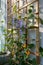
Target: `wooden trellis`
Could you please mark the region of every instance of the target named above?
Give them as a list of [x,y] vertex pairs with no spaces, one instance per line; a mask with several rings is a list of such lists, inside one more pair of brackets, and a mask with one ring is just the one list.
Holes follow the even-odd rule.
[[[36,22],[37,20],[38,28],[37,26],[33,26],[33,28],[31,26],[30,29],[37,29],[36,30],[36,55],[37,53],[36,60],[38,65],[40,64],[40,60],[39,51],[39,46],[40,42],[39,39],[40,41],[39,30],[39,0],[34,0],[30,3],[27,3],[27,0],[26,1],[26,5],[22,6],[24,7],[19,8],[19,5],[18,5],[18,13],[19,15],[19,11],[25,8],[26,8],[26,14],[28,9],[27,8],[27,7],[32,4],[36,2],[36,13],[35,13],[37,17]],[[28,43],[28,41],[27,43],[28,39],[27,37],[26,40],[26,46]],[[25,32],[28,33],[28,29],[26,28]],[[19,2],[21,0],[18,0],[18,3],[19,4]],[[26,27],[27,25],[27,20],[26,22]]]
[[[36,21],[38,26],[30,26],[29,29],[35,29],[36,31],[36,60],[38,65],[40,64],[40,61],[39,50],[40,39],[39,30],[39,0],[33,0],[29,3],[28,4],[27,0],[26,1],[26,4],[24,5],[20,8],[19,7],[19,1],[21,0],[17,0],[16,4],[17,3],[18,3],[18,7],[17,11],[18,15],[19,13],[23,8],[23,12],[24,12],[24,8],[26,8],[26,13],[27,15],[28,6],[29,6],[34,3],[36,3],[36,13],[35,14],[37,18]],[[28,41],[27,43],[28,39],[28,35],[27,34],[26,41],[26,47],[28,43]],[[29,34],[28,31],[28,29],[26,28],[25,31],[25,33]],[[18,35],[20,39],[19,30],[21,29],[18,29]],[[27,27],[27,24],[28,20],[26,20],[26,26]],[[7,16],[10,16],[12,14],[14,13],[12,13]],[[32,54],[34,54],[33,52]],[[23,1],[24,1],[25,0],[23,0]],[[23,2],[23,4],[24,4],[24,3]],[[18,40],[19,40],[19,39],[18,38]]]

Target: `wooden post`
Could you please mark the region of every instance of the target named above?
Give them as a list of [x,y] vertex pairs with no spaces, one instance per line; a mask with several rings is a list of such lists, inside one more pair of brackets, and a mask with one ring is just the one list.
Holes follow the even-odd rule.
[[[26,14],[27,12],[27,5],[26,7]],[[27,4],[27,0],[26,0],[26,4]]]
[[[28,22],[27,15],[26,16],[26,20],[25,18],[26,26],[25,32],[26,34],[26,48],[28,44],[28,34],[27,23]],[[27,5],[26,7],[26,15],[27,13]],[[27,4],[27,0],[26,0],[26,4]]]
[[36,55],[37,53],[36,60],[38,65],[40,64],[40,60],[39,53],[39,49],[40,39],[39,28],[39,0],[37,0],[36,5],[36,11],[37,15],[36,13],[37,21],[36,19],[38,26],[38,28],[36,30]]

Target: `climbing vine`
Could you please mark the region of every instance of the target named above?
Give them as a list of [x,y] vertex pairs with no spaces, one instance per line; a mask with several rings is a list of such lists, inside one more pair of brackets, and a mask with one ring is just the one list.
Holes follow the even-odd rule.
[[[25,41],[27,36],[27,33],[25,33],[25,29],[29,29],[30,26],[33,26],[34,22],[32,21],[33,22],[29,25],[29,21],[27,25],[28,25],[26,28],[26,25],[21,22],[29,19],[34,19],[35,17],[33,13],[33,6],[30,6],[30,9],[28,11],[28,16],[27,16],[23,18],[22,19],[20,15],[18,18],[14,18],[14,26],[16,27],[17,31],[17,33],[16,30],[13,29],[13,27],[10,31],[8,28],[8,32],[11,33],[12,33],[13,36],[13,32],[14,30],[18,35],[18,29],[19,29],[19,33],[20,37],[18,41],[18,39],[15,40],[15,39],[11,37],[7,37],[6,39],[8,43],[9,42],[9,43],[6,44],[7,48],[11,53],[12,58],[11,56],[12,60],[11,58],[9,64],[12,65],[38,65],[36,61],[36,58],[31,58],[31,55],[37,56],[38,54],[36,52],[32,52],[32,48],[33,50],[35,48],[35,44],[31,43],[29,44],[28,42],[27,46]],[[40,50],[40,56],[43,56],[43,48],[40,47],[39,52]],[[16,6],[15,7],[14,5],[13,10],[16,14]],[[8,41],[10,40],[10,42]],[[31,21],[30,20],[30,22],[31,22]],[[9,25],[10,25],[10,24],[9,23]],[[7,34],[7,36],[8,36],[8,35]],[[15,38],[16,38],[16,37],[15,36]]]

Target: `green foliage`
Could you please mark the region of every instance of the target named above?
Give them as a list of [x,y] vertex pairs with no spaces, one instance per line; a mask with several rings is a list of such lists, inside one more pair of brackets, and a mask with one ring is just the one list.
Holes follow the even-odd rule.
[[7,23],[10,25],[12,25],[12,23],[10,22]]
[[34,6],[32,5],[29,7],[34,8]]
[[1,22],[3,23],[5,21],[2,20]]
[[28,17],[28,19],[33,19],[34,18],[34,14],[32,12]]
[[[23,46],[23,44],[26,45],[26,44],[27,43],[23,43],[19,40],[25,41],[27,37],[27,33],[23,34],[22,33],[21,39],[13,41],[15,40],[12,38],[7,37],[6,41],[7,39],[8,43],[10,39],[12,41],[10,43],[5,45],[5,47],[6,45],[8,49],[11,53],[14,49],[15,54],[13,54],[17,57],[15,59],[13,55],[13,61],[11,57],[11,60],[9,61],[9,65],[37,65],[36,60],[35,58],[31,59],[29,58],[31,58],[30,55],[31,54],[30,51],[31,50],[35,47],[35,45],[30,43],[31,44],[27,44],[29,46],[25,47],[27,46]],[[28,15],[29,13],[28,19],[31,19],[35,18],[35,17],[32,10],[34,9],[30,9],[35,7],[31,6],[30,7],[29,11]],[[43,56],[43,48],[42,50],[41,46],[39,50],[41,55]],[[14,13],[16,13],[16,5],[14,5],[13,8]],[[17,19],[22,17],[20,15],[19,17],[14,19],[15,23],[17,22],[15,21],[19,20]],[[26,29],[27,28],[23,26],[22,25],[21,29],[23,32],[25,28]],[[8,32],[10,33],[11,32],[13,36],[13,33],[14,29],[12,29]],[[28,17],[24,17],[24,21],[26,18]],[[16,44],[16,45],[15,46],[15,44]]]
[[43,48],[41,47],[39,48],[40,54],[42,57],[43,55]]
[[31,50],[32,47],[33,49],[35,45],[33,44],[28,44],[28,46]]
[[41,24],[43,24],[43,21],[40,17],[39,19]]
[[17,21],[17,18],[14,18],[14,22]]
[[28,59],[28,64],[31,65],[37,65],[36,60],[35,58],[31,59]]
[[32,13],[32,9],[29,9],[29,13]]
[[14,5],[13,8],[13,12],[16,13],[17,9],[16,5]]
[[30,9],[28,11],[28,15],[29,13],[28,18],[29,19],[33,19],[34,17],[33,10],[34,6],[30,6]]
[[32,65],[38,65],[35,58],[33,58],[32,61]]

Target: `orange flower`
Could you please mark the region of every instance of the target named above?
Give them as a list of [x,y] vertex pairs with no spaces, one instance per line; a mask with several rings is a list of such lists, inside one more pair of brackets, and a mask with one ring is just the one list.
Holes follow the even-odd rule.
[[27,50],[25,53],[27,54],[25,55],[30,55],[30,51]]
[[26,44],[23,44],[23,48],[26,48]]

